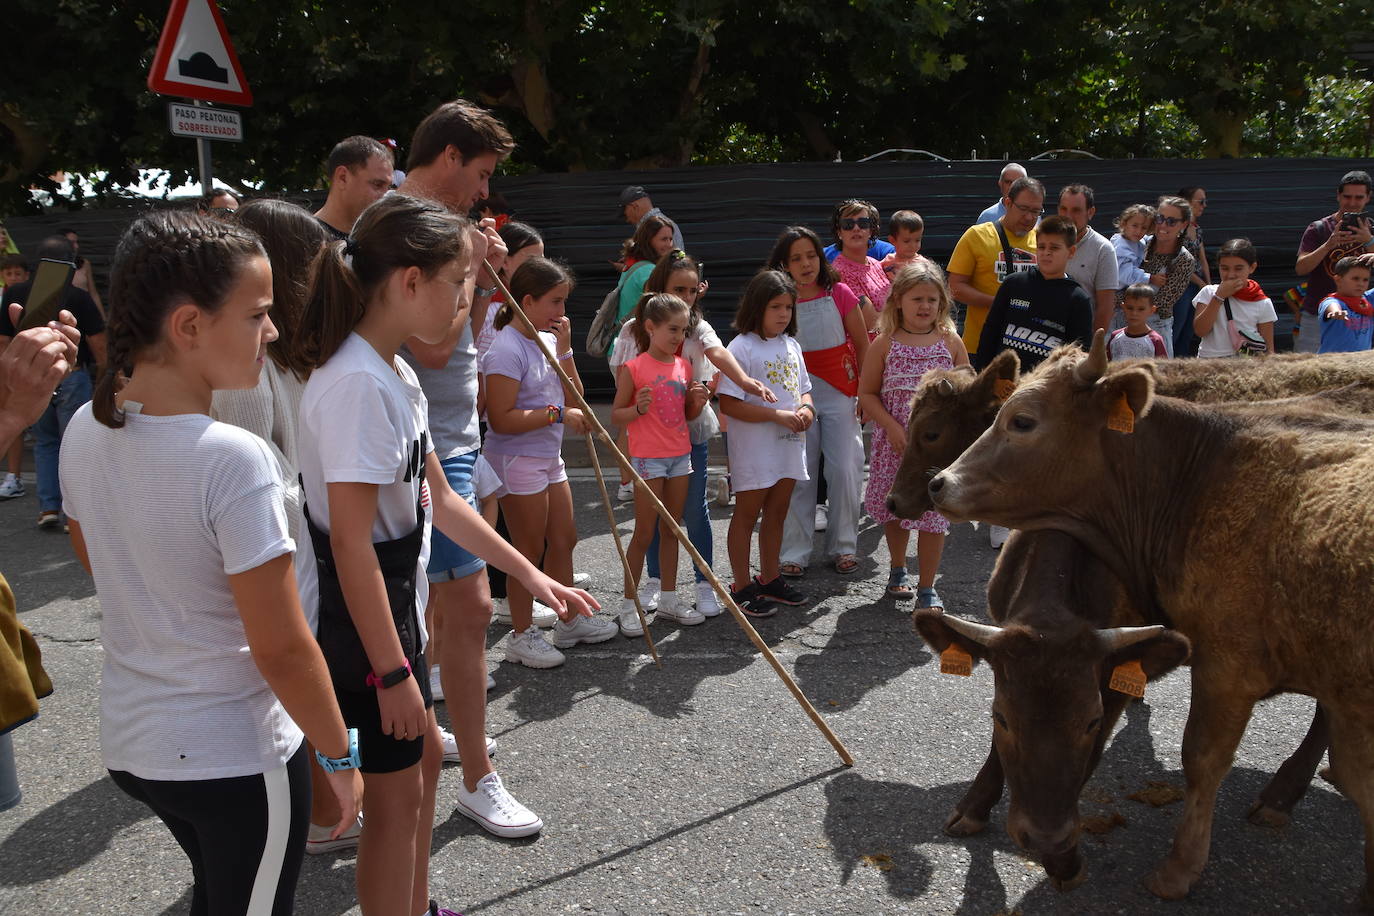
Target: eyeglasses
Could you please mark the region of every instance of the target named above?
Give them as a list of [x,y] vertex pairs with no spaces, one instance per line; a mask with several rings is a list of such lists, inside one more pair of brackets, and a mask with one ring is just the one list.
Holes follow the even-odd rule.
[[1175,226],[1186,221],[1182,218],[1174,217],[1170,217],[1162,215],[1156,215],[1155,220],[1157,224],[1165,225],[1171,227]]
[[876,221],[868,217],[861,218],[844,218],[839,221],[839,226],[841,230],[851,230],[856,228],[868,230],[874,228]]
[[1017,203],[1013,203],[1014,207],[1021,212],[1029,216],[1039,217],[1044,215],[1045,211],[1043,208],[1035,208]]
[[1206,197],[1199,199],[1195,202],[1198,205],[1205,207],[1208,202]]

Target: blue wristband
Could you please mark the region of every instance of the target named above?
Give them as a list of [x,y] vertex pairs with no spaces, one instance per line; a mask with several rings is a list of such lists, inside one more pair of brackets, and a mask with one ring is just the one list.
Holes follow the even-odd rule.
[[325,772],[330,773],[341,770],[360,768],[360,761],[358,749],[358,732],[356,728],[349,728],[347,732],[348,738],[348,756],[339,758],[328,758],[318,750],[314,751],[318,763]]

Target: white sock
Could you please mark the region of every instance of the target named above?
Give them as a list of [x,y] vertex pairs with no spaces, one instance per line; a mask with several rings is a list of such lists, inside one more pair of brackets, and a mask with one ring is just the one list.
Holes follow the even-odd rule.
[[666,610],[671,612],[677,609],[678,605],[677,598],[677,594],[675,590],[666,590],[660,592],[659,607],[660,612]]
[[620,613],[636,614],[636,604],[634,598],[622,598]]

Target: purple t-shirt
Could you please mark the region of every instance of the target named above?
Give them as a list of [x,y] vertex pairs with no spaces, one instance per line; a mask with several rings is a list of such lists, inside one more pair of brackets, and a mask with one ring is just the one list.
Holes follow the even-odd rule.
[[[562,383],[536,343],[519,332],[510,324],[498,330],[482,361],[481,370],[488,378],[494,375],[515,379],[520,383],[514,407],[524,410],[542,409],[550,405],[562,407],[565,401]],[[502,434],[489,427],[483,446],[484,453],[549,458],[560,454],[564,428],[561,423],[518,434]],[[540,332],[541,337],[552,353],[557,345],[554,336],[547,332]]]
[[[1335,279],[1333,269],[1340,258],[1362,254],[1365,249],[1356,241],[1349,246],[1335,248],[1306,276],[1307,288],[1302,307],[1306,313],[1317,314],[1318,303],[1335,292]],[[1311,252],[1323,245],[1335,232],[1338,219],[1334,214],[1308,224],[1300,243],[1300,252]]]

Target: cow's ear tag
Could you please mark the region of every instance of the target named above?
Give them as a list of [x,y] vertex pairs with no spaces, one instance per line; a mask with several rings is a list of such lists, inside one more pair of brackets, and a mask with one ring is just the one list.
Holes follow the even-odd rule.
[[1015,390],[1015,383],[1009,379],[998,379],[994,387],[994,394],[998,401],[1005,402]]
[[1122,392],[1108,414],[1107,427],[1112,430],[1127,434],[1133,433],[1135,416],[1133,411],[1129,405],[1126,395]]
[[1109,683],[1110,689],[1139,698],[1144,698],[1147,679],[1139,660],[1133,660],[1117,665],[1113,670]]
[[973,663],[972,656],[954,644],[950,644],[940,655],[942,674],[949,674],[967,677],[971,676]]

